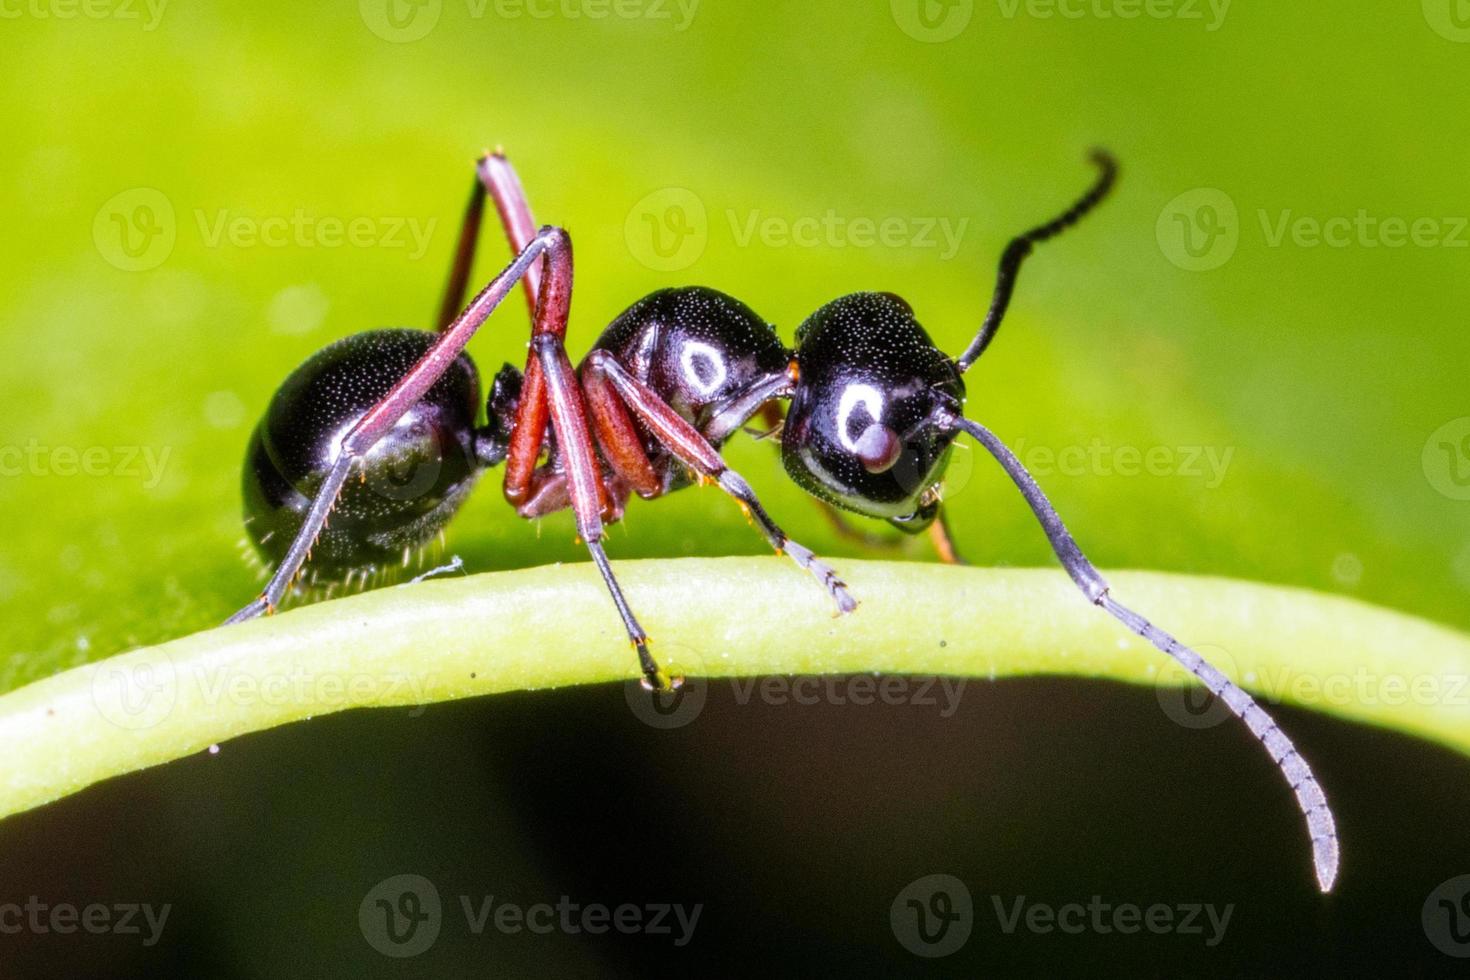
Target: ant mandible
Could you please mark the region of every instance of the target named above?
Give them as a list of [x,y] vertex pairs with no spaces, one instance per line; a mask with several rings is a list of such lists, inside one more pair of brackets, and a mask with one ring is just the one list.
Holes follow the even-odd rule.
[[[941,516],[940,485],[951,447],[967,432],[995,457],[1032,508],[1060,562],[1086,598],[1183,665],[1247,724],[1289,781],[1308,828],[1319,885],[1328,891],[1336,876],[1339,849],[1332,812],[1309,766],[1264,710],[1201,656],[1117,601],[1020,460],[989,429],[963,416],[964,373],[989,346],[1006,311],[1019,269],[1034,247],[1070,226],[1101,201],[1115,182],[1117,165],[1107,152],[1094,150],[1098,179],[1066,212],[1010,241],[1000,260],[991,304],[975,338],[957,359],[938,350],[905,301],[890,293],[854,293],[826,304],[798,327],[793,351],[746,304],[703,286],[659,290],[632,305],[606,328],[577,368],[564,349],[573,278],[571,239],[559,226],[536,229],[520,180],[502,152],[481,157],[440,311],[439,331],[377,330],[348,337],[321,350],[286,379],[250,440],[243,480],[248,534],[275,569],[261,596],[229,619],[232,623],[275,611],[311,555],[315,575],[346,581],[402,559],[439,533],[465,499],[481,470],[505,463],[504,496],[525,519],[570,509],[637,652],[646,687],[664,689],[671,683],[649,652],[647,638],[614,576],[602,543],[605,525],[619,519],[632,493],[651,500],[692,483],[713,481],[743,507],[773,547],[813,575],[844,614],[857,604],[834,570],[780,530],[747,482],[721,457],[720,446],[759,411],[779,419],[776,400],[790,400],[778,442],[790,478],[828,506],[879,519],[911,533],[933,527],[942,558],[954,559]],[[525,372],[506,365],[496,374],[487,401],[487,422],[478,425],[479,374],[463,348],[520,280],[534,321]],[[516,258],[462,309],[487,194],[494,204]],[[407,488],[394,474],[414,473]]]

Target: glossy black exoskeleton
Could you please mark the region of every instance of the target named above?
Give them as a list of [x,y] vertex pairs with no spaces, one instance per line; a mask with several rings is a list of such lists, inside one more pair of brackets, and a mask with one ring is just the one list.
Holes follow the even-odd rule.
[[[827,506],[878,518],[911,533],[930,526],[942,558],[956,560],[941,512],[941,481],[954,440],[964,432],[985,447],[1013,480],[1037,517],[1062,565],[1086,598],[1186,667],[1247,723],[1288,779],[1308,826],[1319,883],[1327,890],[1336,875],[1339,845],[1325,795],[1293,745],[1251,697],[1191,650],[1115,599],[1020,460],[988,429],[963,415],[966,371],[991,342],[1007,308],[1018,270],[1035,245],[1066,229],[1101,200],[1114,182],[1115,163],[1099,150],[1097,183],[1066,212],[1012,240],[1001,257],[990,306],[976,337],[956,359],[940,352],[907,303],[890,293],[857,293],[832,301],[801,324],[793,351],[749,307],[718,291],[696,287],[658,291],[632,305],[603,331],[582,363],[573,367],[564,345],[572,289],[572,240],[560,227],[536,230],[517,175],[499,153],[482,159],[435,333],[379,330],[334,344],[314,356],[284,383],[250,442],[244,485],[249,534],[276,569],[261,595],[230,619],[235,622],[275,610],[308,560],[325,577],[349,577],[406,559],[449,521],[484,467],[505,463],[504,495],[523,517],[536,517],[569,508],[637,652],[646,686],[666,689],[672,682],[649,653],[647,636],[622,591],[603,547],[604,526],[619,517],[632,493],[651,499],[688,485],[691,474],[716,485],[740,503],[769,542],[817,579],[843,614],[858,606],[835,571],[782,531],[719,451],[726,440],[760,410],[777,426],[780,400],[790,400],[779,445],[788,475]],[[520,281],[534,317],[525,373],[507,367],[498,374],[480,423],[478,377],[464,346]],[[487,192],[493,200],[517,258],[460,312]]]
[[[362,480],[346,482],[312,551],[312,581],[330,584],[397,569],[444,528],[473,487],[481,470],[501,464],[507,453],[522,381],[521,373],[507,364],[495,378],[483,425],[477,425],[479,374],[469,354],[461,352],[438,380],[361,459]],[[250,439],[243,474],[246,527],[253,543],[272,565],[280,561],[305,522],[313,498],[339,450],[342,438],[432,346],[438,334],[410,329],[384,329],[354,335],[318,351],[285,380]],[[593,345],[667,398],[668,404],[717,448],[747,421],[784,382],[791,356],[770,325],[737,299],[707,287],[661,289],[632,305],[605,329]],[[520,507],[523,517],[541,516],[570,506],[555,442],[549,448],[550,481]],[[652,436],[644,433],[641,443],[660,479],[655,497],[690,485],[689,470]],[[615,499],[607,518],[616,519],[633,488],[610,473],[607,484]]]
[[909,304],[893,294],[868,292],[848,295],[823,306],[798,328],[796,356],[800,378],[792,393],[782,437],[782,456],[788,475],[808,492],[836,506],[868,516],[882,518],[904,531],[916,533],[929,527],[939,511],[941,482],[956,432],[938,423],[942,413],[958,416],[966,391],[954,361],[940,351],[916,319]]
[[[740,300],[706,286],[662,289],[640,300],[618,315],[593,344],[593,350],[607,354],[660,395],[667,404],[717,449],[758,411],[785,377],[791,357],[772,327]],[[641,433],[643,448],[660,477],[660,495],[691,484],[690,471],[664,444],[647,431]]]
[[[489,425],[476,427],[481,385],[471,357],[462,352],[429,390],[362,456],[360,479],[345,483],[334,505],[330,522],[317,537],[312,554],[313,581],[332,583],[396,567],[440,532],[472,489],[480,469],[503,461],[515,402],[503,391],[515,382],[503,372],[489,406]],[[414,329],[383,329],[350,336],[317,352],[285,380],[249,439],[242,481],[247,534],[268,561],[278,564],[301,528],[323,479],[340,450],[341,439],[433,345],[438,334]]]

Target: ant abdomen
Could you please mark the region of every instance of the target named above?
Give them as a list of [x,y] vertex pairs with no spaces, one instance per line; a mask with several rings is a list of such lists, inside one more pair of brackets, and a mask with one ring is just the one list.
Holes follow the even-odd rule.
[[[476,454],[479,378],[474,363],[462,353],[432,387],[362,459],[343,487],[326,526],[312,548],[312,582],[330,584],[399,569],[443,528],[473,486],[484,453]],[[339,449],[342,438],[428,350],[438,335],[412,329],[384,329],[353,335],[316,352],[283,382],[250,439],[243,474],[244,515],[248,535],[272,568],[281,561],[304,522],[313,499]]]

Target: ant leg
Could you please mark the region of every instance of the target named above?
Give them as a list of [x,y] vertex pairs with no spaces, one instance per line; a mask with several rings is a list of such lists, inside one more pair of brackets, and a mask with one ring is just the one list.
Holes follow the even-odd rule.
[[593,424],[597,444],[610,468],[644,499],[652,499],[663,492],[662,480],[654,470],[626,408],[603,372],[590,358],[580,375],[586,404]]
[[726,464],[721,455],[699,431],[665,403],[658,394],[629,372],[606,351],[593,351],[588,358],[588,368],[605,374],[629,408],[640,418],[654,435],[687,465],[703,477],[713,480],[740,503],[778,553],[786,553],[821,582],[838,606],[839,613],[851,612],[857,604],[833,569],[819,560],[809,549],[790,539],[770,517],[747,482]]
[[953,530],[948,518],[947,508],[941,506],[935,521],[930,527],[929,534],[937,555],[941,562],[946,564],[965,565],[970,564],[959,553],[954,542]]
[[647,685],[664,691],[672,686],[648,650],[648,635],[634,614],[615,577],[602,544],[604,530],[602,516],[610,498],[602,476],[582,391],[563,344],[571,297],[573,268],[570,239],[562,229],[545,227],[535,240],[546,241],[546,280],[539,292],[531,345],[511,449],[506,462],[506,497],[530,491],[548,420],[555,435],[578,532],[598,568],[636,650]]
[[552,419],[543,363],[534,346],[536,335],[549,332],[559,340],[564,338],[569,307],[572,276],[571,245],[564,231],[548,227],[540,233],[555,239],[555,257],[548,261],[559,268],[548,270],[549,282],[545,291],[537,286],[537,301],[533,317],[531,349],[528,353],[514,425],[505,462],[503,493],[507,502],[518,509],[533,497],[540,484],[537,468]]
[[1034,228],[1011,240],[1000,259],[991,303],[978,334],[956,361],[957,368],[962,374],[981,355],[991,342],[1007,310],[1021,264],[1032,252],[1035,245],[1053,237],[1069,227],[1094,208],[1109,192],[1117,176],[1117,162],[1108,152],[1099,148],[1091,151],[1090,158],[1099,168],[1100,174],[1094,185],[1064,213],[1046,224]]
[[[524,250],[537,235],[537,230],[526,195],[518,175],[502,151],[498,150],[482,157],[477,166],[477,173],[495,205],[511,251],[516,254]],[[534,319],[545,263],[533,263],[522,282],[530,313]]]
[[1338,870],[1339,850],[1335,822],[1324,793],[1308,765],[1270,716],[1247,694],[1197,653],[1111,597],[1107,583],[1081,550],[1038,485],[1013,452],[984,426],[966,418],[954,418],[951,425],[980,441],[1012,478],[1040,523],[1063,567],[1086,597],[1189,670],[1236,715],[1241,718],[1271,756],[1293,790],[1311,839],[1316,874],[1322,892],[1330,891]]
[[303,526],[261,594],[249,604],[225,620],[226,625],[240,622],[273,612],[280,604],[295,578],[309,557],[310,551],[326,522],[353,464],[353,458],[342,452],[332,464],[314,498]]
[[[502,151],[482,155],[476,166],[476,176],[462,222],[454,259],[441,302],[437,324],[440,330],[446,329],[463,307],[481,225],[487,191],[494,202],[513,255],[522,252],[535,236],[535,227],[524,191],[517,174]],[[529,270],[523,280],[529,310],[533,315],[541,274],[539,262]]]
[[454,256],[435,322],[436,328],[441,331],[447,327],[462,308],[475,253],[484,209],[485,188],[477,175],[462,219]]
[[276,610],[309,556],[310,549],[326,523],[342,486],[358,458],[368,452],[433,385],[451,365],[473,335],[548,246],[551,235],[539,235],[515,260],[481,291],[458,318],[441,335],[413,368],[343,436],[338,454],[316,494],[303,526],[259,597],[227,620],[230,624]]

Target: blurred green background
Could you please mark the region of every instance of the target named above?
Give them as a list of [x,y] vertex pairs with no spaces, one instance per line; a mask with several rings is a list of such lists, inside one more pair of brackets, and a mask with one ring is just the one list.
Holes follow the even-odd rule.
[[[1004,241],[1070,202],[1091,178],[1083,151],[1104,143],[1123,161],[1123,181],[1104,209],[1030,260],[1002,334],[971,375],[971,412],[1019,447],[1098,564],[1230,575],[1350,594],[1462,628],[1470,626],[1470,429],[1467,247],[1470,44],[1453,0],[1382,4],[1352,13],[1339,4],[993,0],[736,3],[725,0],[369,0],[321,4],[20,0],[0,6],[5,98],[0,297],[0,690],[121,649],[208,627],[253,595],[257,575],[243,559],[237,482],[246,437],[280,380],[310,352],[349,332],[380,325],[429,326],[478,151],[501,144],[519,168],[539,220],[569,227],[579,259],[570,343],[575,356],[619,310],[657,286],[697,282],[735,293],[789,336],[806,314],[846,291],[881,288],[905,295],[941,346],[958,353],[978,325]],[[613,558],[764,552],[737,510],[708,492],[634,506],[608,545]],[[565,514],[536,526],[513,518],[492,475],[450,529],[447,547],[474,571],[584,558]],[[1048,564],[1051,557],[1029,514],[999,473],[959,459],[951,494],[961,547],[980,564]],[[739,439],[730,455],[792,532],[822,553],[855,555],[783,476],[770,449]],[[484,374],[524,356],[526,316],[508,305],[470,347]],[[487,234],[476,279],[489,278],[507,252]],[[896,237],[873,244],[862,229],[886,221]],[[1157,472],[1122,472],[1135,449]]]

